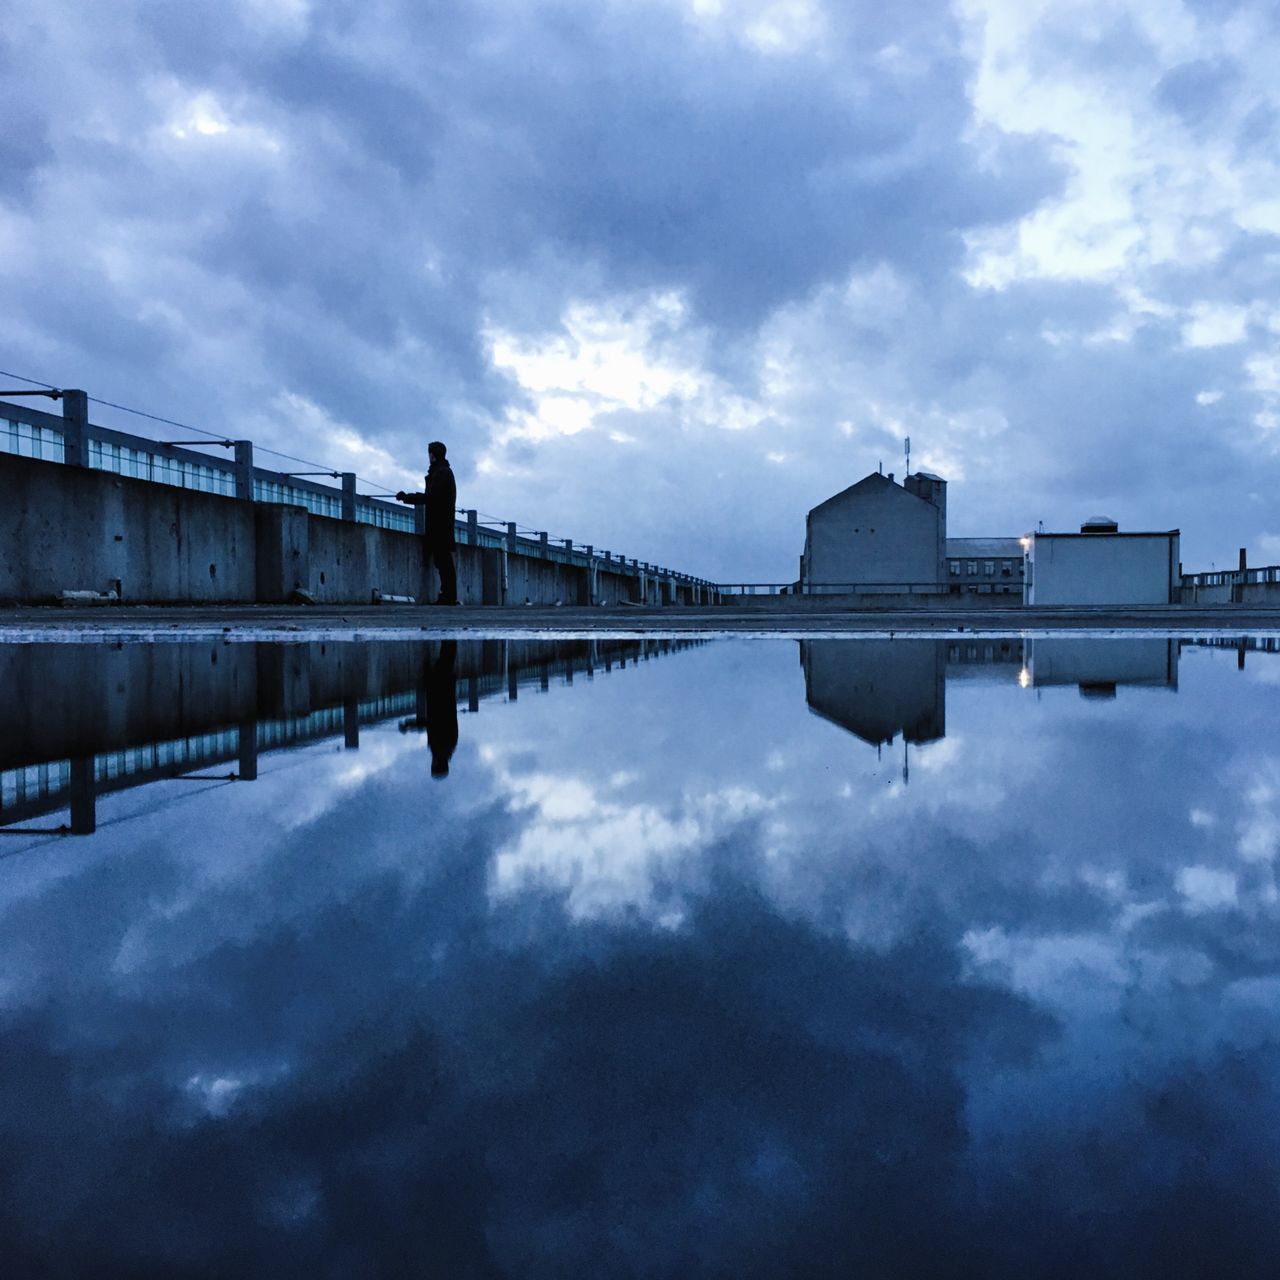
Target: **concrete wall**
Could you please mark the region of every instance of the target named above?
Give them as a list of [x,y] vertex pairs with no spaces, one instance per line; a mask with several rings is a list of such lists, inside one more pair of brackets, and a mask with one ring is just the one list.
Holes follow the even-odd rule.
[[109,591],[118,581],[126,598],[142,601],[247,602],[254,600],[257,574],[254,506],[226,498],[2,453],[0,463],[0,601],[45,602],[65,590]]
[[1032,605],[1132,605],[1177,603],[1180,597],[1179,538],[1177,532],[1142,534],[1033,534],[1028,560],[1027,604]]
[[761,595],[721,595],[717,603],[741,610],[757,610],[761,612],[928,611],[932,612],[989,610],[1015,610],[1024,607],[1021,594],[998,595],[944,594],[922,592],[915,594],[871,591],[860,593]]
[[1179,599],[1181,603],[1202,605],[1215,604],[1253,604],[1280,607],[1280,582],[1260,582],[1237,584],[1228,582],[1211,585],[1183,585],[1180,590]]
[[940,510],[884,477],[872,475],[808,513],[804,580],[806,584],[895,583],[931,584],[939,582],[942,551],[945,545],[945,520]]
[[[112,473],[0,454],[0,602],[46,604],[67,590],[105,592],[118,585],[124,600],[136,603],[282,603],[301,587],[320,603],[370,603],[374,591],[426,601],[439,595],[438,574],[423,571],[420,536],[312,514],[300,507],[250,502],[116,475]],[[455,551],[460,601],[467,604],[548,605],[697,603],[693,587],[610,559],[568,564],[522,551],[465,545]]]

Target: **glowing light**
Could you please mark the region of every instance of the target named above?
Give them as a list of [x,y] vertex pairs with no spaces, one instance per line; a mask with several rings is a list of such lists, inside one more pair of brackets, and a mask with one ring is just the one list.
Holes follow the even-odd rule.
[[1031,680],[1029,669],[1024,665],[1020,671],[1018,677],[1018,683],[1021,688],[1025,688],[1029,687]]

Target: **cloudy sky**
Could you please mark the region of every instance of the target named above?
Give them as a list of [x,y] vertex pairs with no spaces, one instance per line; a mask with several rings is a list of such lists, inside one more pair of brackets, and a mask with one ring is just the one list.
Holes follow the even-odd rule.
[[[808,508],[878,465],[902,473],[902,438],[911,435],[914,463],[947,476],[954,534],[1010,534],[1109,513],[1125,527],[1181,527],[1186,567],[1280,560],[1280,364],[1277,19],[1273,5],[1232,0],[911,0],[545,0],[183,0],[0,0],[0,368],[358,471],[374,487],[412,482],[432,436],[450,442],[465,507],[724,581],[792,578]],[[97,421],[138,425],[100,409]]]

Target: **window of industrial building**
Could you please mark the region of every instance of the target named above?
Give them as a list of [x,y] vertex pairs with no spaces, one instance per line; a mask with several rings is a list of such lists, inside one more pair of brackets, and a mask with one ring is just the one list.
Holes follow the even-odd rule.
[[1001,561],[1001,572],[1002,576],[1009,577],[1012,573],[1012,562],[1008,560]]
[[967,561],[967,573],[971,576],[976,576],[978,571],[977,562],[973,560]]
[[957,560],[951,560],[949,563],[949,571],[951,576],[959,576],[960,572],[960,562]]
[[988,560],[984,562],[984,572],[985,576],[990,577],[994,576],[995,569],[995,565],[994,561]]

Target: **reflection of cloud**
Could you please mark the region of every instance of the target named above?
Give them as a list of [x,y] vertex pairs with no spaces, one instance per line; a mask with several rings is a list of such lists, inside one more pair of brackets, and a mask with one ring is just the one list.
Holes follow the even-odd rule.
[[[258,1270],[283,1277],[343,1273],[777,1275],[819,1258],[832,1274],[956,1274],[976,1257],[989,1277],[1023,1276],[1032,1257],[1054,1274],[1177,1274],[1185,1247],[1230,1248],[1242,1274],[1265,1274],[1280,1245],[1268,1174],[1280,1105],[1275,1003],[1280,954],[1267,864],[1242,861],[1236,819],[1271,812],[1273,709],[1224,654],[1196,655],[1176,696],[1102,706],[976,685],[955,693],[937,758],[881,803],[900,767],[807,713],[793,645],[714,645],[615,681],[579,682],[559,700],[526,698],[470,718],[450,788],[428,786],[421,754],[392,730],[364,732],[358,754],[310,750],[272,758],[295,766],[191,801],[179,833],[167,818],[114,827],[38,861],[0,860],[0,1139],[5,1151],[0,1229],[15,1274]],[[969,795],[995,776],[1003,801],[975,811]],[[305,810],[305,793],[337,787],[341,801]],[[1222,815],[1188,830],[1193,812]]]
[[1176,882],[1179,893],[1186,899],[1188,908],[1192,912],[1213,910],[1238,905],[1238,887],[1237,878],[1232,872],[1201,866],[1182,868],[1177,874]]
[[740,787],[709,795],[674,797],[669,812],[651,803],[624,803],[604,798],[580,779],[538,774],[504,774],[504,782],[523,821],[516,841],[493,854],[490,890],[499,901],[538,888],[564,893],[568,912],[577,919],[613,915],[627,910],[671,920],[679,916],[678,908],[665,899],[687,874],[691,858],[771,806],[759,793]]

